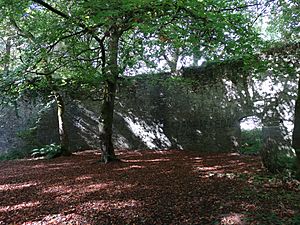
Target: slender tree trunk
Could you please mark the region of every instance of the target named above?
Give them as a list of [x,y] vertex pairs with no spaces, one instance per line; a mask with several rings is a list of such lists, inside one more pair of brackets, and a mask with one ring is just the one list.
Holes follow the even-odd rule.
[[8,76],[10,67],[10,63],[11,51],[12,43],[11,45],[11,40],[9,37],[6,42],[6,50],[5,54],[4,69],[3,74],[4,76]]
[[114,104],[116,91],[117,81],[119,71],[118,64],[118,55],[119,41],[120,35],[118,31],[112,31],[109,39],[108,48],[108,54],[109,54],[104,76],[105,76],[104,89],[103,88],[104,94],[104,98],[102,107],[101,112],[101,120],[99,124],[99,128],[101,145],[101,150],[102,154],[101,159],[102,162],[107,163],[113,161],[119,161],[116,156],[114,151],[114,147],[112,142],[113,126],[113,122]]
[[[57,113],[58,125],[58,129],[60,144],[61,150],[60,154],[59,154],[54,157],[58,157],[62,155],[65,156],[69,156],[72,154],[69,148],[69,140],[67,132],[65,125],[64,112],[65,114],[65,106],[64,101],[62,96],[59,92],[57,88],[58,87],[55,87],[53,80],[52,75],[46,75],[46,79],[48,83],[48,84],[52,89],[53,90],[52,92],[54,96],[57,106]],[[48,72],[48,68],[47,67],[46,72]]]
[[171,49],[169,53],[170,57],[167,56],[167,54],[164,54],[163,56],[167,63],[170,68],[172,74],[176,74],[177,70],[177,66],[179,58],[179,49],[177,48],[173,49]]
[[296,160],[297,166],[297,178],[300,179],[300,79],[299,77],[298,84],[298,91],[297,98],[295,106],[294,125],[294,127],[292,139],[292,145],[296,152],[297,162]]
[[59,136],[61,149],[61,154],[59,155],[67,156],[71,155],[71,153],[69,147],[69,140],[65,126],[64,119],[65,106],[64,103],[62,96],[57,92],[54,93],[54,94],[57,105],[57,109],[58,125]]

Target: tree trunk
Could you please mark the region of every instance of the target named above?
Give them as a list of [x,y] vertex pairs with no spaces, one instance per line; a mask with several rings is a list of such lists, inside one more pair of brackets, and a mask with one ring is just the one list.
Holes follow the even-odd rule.
[[9,37],[6,42],[6,50],[4,60],[5,58],[4,64],[4,68],[3,73],[4,77],[8,76],[10,67],[10,61],[11,53],[11,49],[12,45],[11,40]]
[[[59,92],[57,87],[55,87],[52,76],[50,75],[46,75],[46,79],[48,83],[52,90],[52,92],[56,101],[57,107],[58,128],[61,151],[60,153],[54,156],[54,157],[65,156],[69,156],[72,154],[69,148],[69,140],[67,132],[65,126],[65,122],[64,118],[65,108],[64,101],[62,96]],[[46,68],[46,72],[50,71],[48,70],[50,69]]]
[[175,75],[177,71],[177,66],[179,58],[179,49],[177,48],[173,48],[175,49],[170,49],[169,53],[170,57],[168,57],[166,53],[163,56],[167,63],[170,68],[171,72],[171,74]]
[[300,79],[299,77],[298,84],[298,91],[297,98],[295,106],[294,123],[294,127],[292,139],[292,146],[295,150],[297,159],[296,158],[297,168],[297,172],[296,174],[298,179],[300,179]]
[[64,120],[64,116],[65,108],[63,99],[61,95],[57,92],[54,93],[54,94],[57,105],[57,109],[58,125],[59,137],[60,141],[61,151],[60,155],[66,156],[70,156],[71,154],[69,147],[69,141],[67,133],[65,126]]
[[116,91],[117,81],[119,71],[118,64],[118,53],[120,33],[117,31],[112,31],[109,38],[108,49],[109,58],[105,69],[104,70],[105,82],[104,80],[103,97],[104,95],[103,103],[101,111],[101,121],[99,121],[99,130],[100,134],[101,150],[102,154],[101,159],[102,162],[107,163],[113,161],[119,161],[116,156],[114,151],[114,147],[112,142],[113,126],[113,122],[114,104]]

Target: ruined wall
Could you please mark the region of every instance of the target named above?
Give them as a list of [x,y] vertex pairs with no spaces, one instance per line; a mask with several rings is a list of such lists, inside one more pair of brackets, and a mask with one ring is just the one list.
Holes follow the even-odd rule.
[[[242,113],[238,102],[231,102],[227,95],[228,90],[224,87],[224,83],[217,82],[212,85],[204,86],[197,90],[192,90],[192,84],[188,84],[184,81],[173,80],[169,77],[166,83],[166,76],[140,76],[132,79],[124,85],[119,87],[114,118],[114,143],[117,148],[138,149],[185,149],[201,151],[231,151],[234,147],[233,137],[238,137],[240,132],[238,120]],[[29,144],[20,134],[24,131],[33,130],[30,142],[40,146],[51,143],[58,142],[57,122],[55,102],[47,105],[29,103],[22,103],[18,105],[19,118],[15,116],[14,107],[8,107],[1,111],[0,128],[0,151],[6,151],[13,148],[21,148]],[[89,100],[82,101],[66,99],[66,122],[72,150],[98,148],[99,144],[97,127],[100,108],[100,102]]]
[[38,117],[40,110],[45,106],[39,102],[29,102],[23,101],[15,104],[9,105],[4,106],[0,108],[0,152],[2,153],[12,149],[20,149],[29,144],[33,144],[31,139],[29,136],[34,132],[29,129],[33,127]]
[[193,84],[186,84],[185,81],[181,82],[170,79],[167,83],[163,77],[155,79],[147,77],[140,77],[135,84],[131,91],[120,93],[120,101],[117,105],[117,112],[125,121],[134,134],[134,130],[139,129],[138,137],[143,141],[146,146],[154,148],[174,148],[195,150],[202,151],[229,151],[233,149],[232,136],[239,136],[239,123],[237,122],[242,113],[237,103],[228,101],[227,91],[224,87],[224,83],[215,83],[214,85],[204,86],[196,90],[192,90]]

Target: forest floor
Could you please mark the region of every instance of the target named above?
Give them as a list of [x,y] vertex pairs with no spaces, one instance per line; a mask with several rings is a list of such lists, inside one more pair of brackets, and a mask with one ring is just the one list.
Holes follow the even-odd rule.
[[70,157],[65,157],[48,160],[23,160],[0,162],[0,224],[121,224],[233,224],[300,224],[300,187],[299,182],[291,180],[284,180],[270,176],[262,167],[259,156],[242,156],[233,153],[211,154],[198,154],[194,152],[178,151],[116,151],[122,162],[104,165],[98,162],[100,156],[97,151],[87,151],[75,154]]

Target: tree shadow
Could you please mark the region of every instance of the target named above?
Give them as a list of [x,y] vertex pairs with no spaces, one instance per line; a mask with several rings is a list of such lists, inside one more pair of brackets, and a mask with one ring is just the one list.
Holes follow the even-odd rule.
[[[85,224],[210,224],[231,219],[236,215],[242,215],[241,220],[247,219],[249,212],[254,214],[258,210],[264,210],[265,205],[270,203],[269,199],[258,200],[249,196],[255,196],[257,189],[247,193],[247,188],[252,188],[249,184],[247,179],[242,179],[238,174],[255,175],[262,169],[258,157],[245,157],[234,154],[199,154],[194,152],[176,151],[129,151],[121,150],[116,152],[123,162],[107,165],[96,163],[99,157],[99,151],[88,151],[76,154],[69,158],[59,158],[51,160],[19,161],[4,163],[0,163],[0,190],[1,194],[0,209],[0,223],[7,224],[13,223],[20,224],[25,223],[29,224],[34,221],[38,224],[73,222]],[[209,173],[222,174],[235,174],[235,177],[221,176],[204,176]]]

